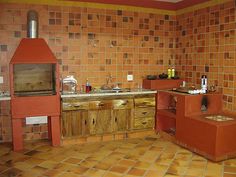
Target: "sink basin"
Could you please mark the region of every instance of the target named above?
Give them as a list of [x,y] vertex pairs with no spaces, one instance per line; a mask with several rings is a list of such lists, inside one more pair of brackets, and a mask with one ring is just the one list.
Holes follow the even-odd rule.
[[104,90],[100,89],[102,90],[97,90],[92,93],[115,93],[126,92],[130,92],[130,90],[128,89],[119,89],[115,90],[115,89]]

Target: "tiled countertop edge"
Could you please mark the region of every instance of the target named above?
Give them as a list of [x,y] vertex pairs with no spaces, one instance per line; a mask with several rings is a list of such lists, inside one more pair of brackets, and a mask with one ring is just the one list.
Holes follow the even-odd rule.
[[151,90],[149,91],[137,91],[125,92],[105,93],[85,93],[73,94],[61,95],[61,98],[79,97],[86,97],[101,96],[112,96],[127,95],[131,95],[146,94],[154,94],[158,92],[156,91]]
[[[149,90],[151,91],[138,91],[124,92],[120,92],[116,93],[118,92],[110,93],[87,93],[71,94],[61,95],[61,98],[79,97],[85,97],[102,96],[110,96],[127,95],[131,95],[148,94],[154,94],[158,92],[154,90]],[[9,96],[0,96],[0,101],[4,101],[11,100],[11,97]]]

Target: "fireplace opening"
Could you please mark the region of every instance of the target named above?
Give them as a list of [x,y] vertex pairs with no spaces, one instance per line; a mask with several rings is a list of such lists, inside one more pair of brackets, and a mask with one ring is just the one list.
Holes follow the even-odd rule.
[[46,95],[55,95],[56,93],[56,64],[14,64],[13,67],[13,75],[14,95],[17,96],[27,96]]

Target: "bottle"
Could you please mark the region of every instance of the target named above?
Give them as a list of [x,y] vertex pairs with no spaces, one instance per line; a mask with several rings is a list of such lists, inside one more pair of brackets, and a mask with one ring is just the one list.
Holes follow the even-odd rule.
[[207,92],[207,76],[206,75],[202,75],[201,80],[201,88],[204,94],[205,93]]
[[171,77],[171,69],[172,68],[168,67],[167,74],[168,75],[168,79],[172,78]]
[[86,83],[85,89],[86,87],[85,91],[86,89],[86,93],[89,93],[91,90],[91,86],[87,78]]
[[176,68],[172,67],[171,72],[171,77],[175,77],[175,69]]

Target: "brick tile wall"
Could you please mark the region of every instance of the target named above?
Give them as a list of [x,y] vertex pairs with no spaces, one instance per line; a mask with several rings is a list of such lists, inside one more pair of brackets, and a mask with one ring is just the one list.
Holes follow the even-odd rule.
[[[223,4],[191,11],[175,16],[171,15],[136,12],[121,10],[100,9],[80,7],[68,7],[41,5],[19,4],[0,4],[0,73],[4,78],[4,84],[0,84],[0,89],[5,91],[9,90],[8,65],[11,58],[21,38],[26,37],[26,27],[27,11],[34,8],[39,14],[39,36],[46,40],[60,63],[61,78],[67,75],[74,75],[78,81],[79,87],[84,84],[88,78],[93,87],[98,87],[104,84],[107,76],[112,75],[113,81],[122,83],[121,87],[125,88],[130,87],[136,87],[147,74],[159,74],[166,71],[169,64],[175,65],[177,73],[191,85],[199,86],[201,74],[207,74],[209,81],[209,85],[216,85],[218,90],[224,93],[224,105],[226,109],[232,110],[236,110],[236,81],[236,42],[235,31],[236,27],[235,18],[236,13],[235,8],[235,1],[230,1]],[[0,141],[11,141],[11,134],[9,114],[9,106],[0,106],[7,111],[8,115],[0,115]],[[25,139],[44,138],[48,136],[46,131],[47,125],[39,126],[25,126]],[[134,82],[126,82],[126,74],[134,74]]]

